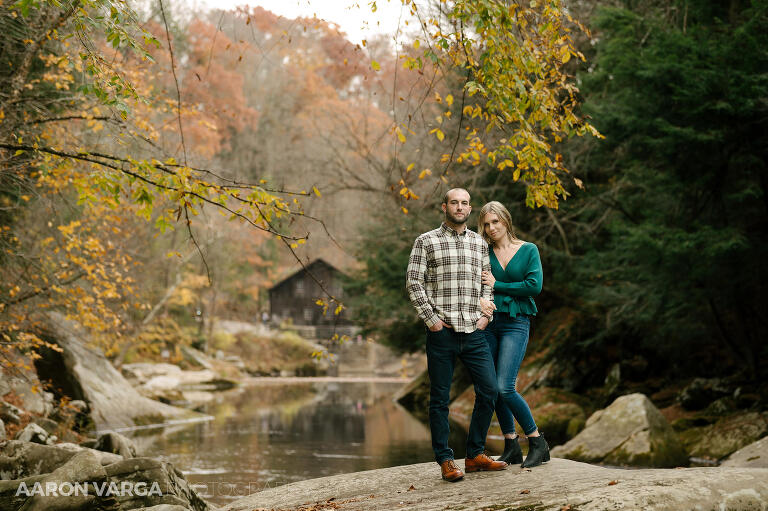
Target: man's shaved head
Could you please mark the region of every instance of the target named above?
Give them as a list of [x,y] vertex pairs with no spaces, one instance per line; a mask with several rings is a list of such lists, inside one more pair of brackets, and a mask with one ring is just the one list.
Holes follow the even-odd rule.
[[469,193],[466,189],[462,188],[452,188],[445,192],[442,202],[447,204],[451,197],[451,196],[457,192],[461,192],[466,193],[469,197]]

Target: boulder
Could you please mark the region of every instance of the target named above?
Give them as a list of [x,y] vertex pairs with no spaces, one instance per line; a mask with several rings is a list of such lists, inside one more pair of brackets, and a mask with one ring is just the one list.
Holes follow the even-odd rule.
[[732,391],[729,387],[723,380],[715,378],[710,379],[700,378],[696,378],[682,390],[678,396],[678,402],[685,408],[689,410],[700,410],[719,398],[731,395]]
[[86,346],[87,336],[77,324],[64,318],[61,314],[53,312],[48,314],[48,330],[42,335],[49,341],[56,344],[62,349],[62,353],[50,349],[41,351],[42,358],[34,362],[40,378],[49,379],[54,383],[54,387],[62,389],[62,393],[73,399],[83,400],[88,404],[91,419],[97,429],[101,430],[160,422],[167,418],[200,417],[200,414],[154,401],[139,394],[100,352]]
[[[582,406],[582,399],[574,394],[558,389],[546,387],[541,387],[530,391],[523,395],[530,407],[538,428],[545,434],[548,442],[553,446],[564,442],[576,435],[584,426],[586,419],[586,414]],[[475,399],[474,390],[471,386],[451,403],[450,410],[451,418],[468,430]],[[491,434],[502,434],[495,421],[491,430]],[[519,426],[516,424],[517,431],[521,432]]]
[[[297,509],[376,511],[407,510],[432,511],[457,510],[558,511],[562,510],[601,511],[612,509],[651,511],[702,510],[723,509],[732,510],[765,509],[768,504],[768,469],[727,468],[650,469],[628,470],[596,466],[568,460],[554,458],[549,462],[530,471],[515,466],[499,472],[468,474],[463,481],[451,484],[441,481],[438,466],[433,462],[338,475],[303,481],[261,491],[227,504],[221,511],[249,511],[260,509],[299,510]],[[458,460],[459,467],[463,467],[465,462]]]
[[157,483],[162,495],[118,495],[120,509],[133,509],[143,507],[150,507],[163,504],[180,506],[196,511],[204,511],[208,510],[208,504],[191,488],[181,472],[169,463],[149,458],[134,458],[115,463],[105,467],[106,474],[111,481],[128,481],[135,484],[141,482],[145,483],[147,487],[151,487],[153,483]]
[[738,467],[761,468],[768,468],[768,436],[746,446],[730,455],[721,465],[723,467]]
[[16,440],[11,440],[0,444],[0,479],[18,479],[50,473],[80,452],[87,451],[95,455],[103,466],[123,460],[122,456],[98,451],[69,443],[61,443],[50,446]]
[[548,387],[541,387],[524,392],[524,397],[532,411],[533,416],[539,429],[544,432],[549,443],[555,445],[565,442],[576,435],[584,428],[587,417],[584,407],[587,403],[585,399],[573,393],[560,389]]
[[[20,375],[7,374],[2,370],[0,370],[0,397],[12,392],[21,400],[21,405],[26,412],[34,413],[39,416],[48,416],[52,411],[54,407],[54,397],[52,393],[42,390],[43,386],[34,371],[26,371]],[[27,360],[23,363],[31,366],[31,361]],[[0,405],[4,410],[7,403]],[[12,422],[6,418],[2,417],[5,421]],[[5,413],[1,408],[0,413]]]
[[160,376],[175,376],[180,374],[182,370],[179,366],[168,363],[143,363],[137,363],[123,364],[120,369],[123,375],[135,385],[142,385],[153,378]]
[[166,363],[133,363],[123,365],[121,369],[123,374],[136,386],[137,391],[146,397],[166,403],[172,403],[186,401],[184,391],[191,390],[201,390],[212,391],[229,389],[237,385],[234,381],[221,378],[213,370],[207,369],[190,371],[182,369],[178,366]]
[[[14,441],[0,446],[0,469],[2,476],[0,483],[0,511],[31,511],[35,510],[88,511],[96,509],[117,511],[164,505],[170,510],[182,509],[187,510],[206,511],[209,507],[189,486],[181,473],[168,463],[148,458],[124,459],[120,456],[84,448],[75,445],[48,447]],[[31,494],[36,483],[46,488],[46,483],[56,486],[55,494],[61,488],[79,483],[87,489],[79,495],[54,495],[45,488],[46,495]],[[100,496],[96,493],[99,486],[111,489]],[[29,490],[20,492],[21,484]]]
[[16,440],[23,442],[30,442],[47,445],[51,445],[55,443],[57,437],[48,433],[47,431],[40,426],[34,423],[30,423],[16,435]]
[[201,351],[186,345],[182,345],[180,349],[183,356],[186,361],[194,365],[201,367],[205,369],[213,369],[213,365],[211,362],[210,358]]
[[21,423],[21,416],[25,414],[23,410],[10,403],[0,400],[0,418],[6,422],[17,425]]
[[665,418],[644,394],[630,394],[618,398],[607,408],[596,412],[587,420],[585,429],[565,444],[552,449],[552,455],[581,461],[614,465],[626,465],[668,467],[687,465],[688,456],[676,434]]
[[[6,481],[0,481],[0,511],[47,511],[51,510],[62,511],[88,511],[101,508],[112,509],[120,509],[109,505],[99,506],[94,492],[63,495],[57,493],[64,483],[71,485],[78,482],[82,485],[101,482],[105,480],[106,476],[105,470],[97,456],[88,451],[79,451],[62,465],[50,473],[40,476],[36,476],[20,480]],[[36,483],[40,485],[43,495],[33,493]],[[49,484],[54,486],[58,490],[49,492],[42,488],[48,488]],[[26,492],[20,489],[26,487]]]
[[136,457],[137,451],[135,444],[128,438],[116,432],[108,432],[99,436],[92,449],[119,455],[126,459]]
[[688,429],[680,433],[680,437],[691,456],[707,458],[718,460],[742,448],[768,434],[768,412],[748,412],[722,417],[713,424]]
[[53,435],[57,433],[60,428],[60,424],[52,419],[41,417],[34,418],[34,423],[44,429],[49,435]]

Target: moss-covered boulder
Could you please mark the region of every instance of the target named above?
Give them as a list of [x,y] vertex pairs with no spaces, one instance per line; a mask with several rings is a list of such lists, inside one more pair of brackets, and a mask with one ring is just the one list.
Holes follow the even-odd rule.
[[644,394],[630,394],[618,398],[607,408],[596,412],[588,419],[584,430],[565,444],[552,450],[552,455],[585,462],[655,467],[672,467],[688,464],[688,456],[680,440],[665,418]]
[[587,417],[585,410],[587,404],[583,398],[573,393],[560,389],[548,387],[541,387],[523,394],[531,409],[538,428],[545,433],[548,441],[551,445],[562,444],[575,436],[584,428]]
[[680,437],[685,447],[692,456],[718,460],[738,450],[768,434],[768,412],[750,412],[730,415],[719,419],[713,424],[688,429],[680,433]]
[[768,436],[767,436],[742,448],[730,455],[720,466],[724,467],[767,468],[768,468]]
[[[584,426],[587,417],[583,407],[582,398],[572,393],[558,389],[543,387],[528,392],[524,396],[530,407],[538,428],[545,433],[548,441],[554,445],[564,442],[576,435]],[[471,385],[451,403],[450,410],[451,418],[464,427],[468,428],[475,399],[474,389]],[[493,436],[501,433],[495,420],[490,432]],[[517,431],[521,433],[521,428],[517,425]]]

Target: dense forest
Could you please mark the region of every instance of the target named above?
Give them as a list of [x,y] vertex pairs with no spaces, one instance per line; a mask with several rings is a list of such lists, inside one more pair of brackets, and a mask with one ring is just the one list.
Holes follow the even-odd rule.
[[[651,393],[693,376],[730,377],[741,383],[765,381],[767,304],[766,292],[768,149],[768,53],[768,4],[764,1],[640,1],[574,3],[575,14],[591,28],[591,36],[580,38],[578,47],[588,58],[568,64],[576,77],[585,113],[605,139],[587,138],[565,142],[561,149],[568,166],[584,187],[568,186],[569,197],[556,208],[527,208],[524,190],[493,169],[478,176],[458,173],[452,183],[469,188],[475,210],[489,200],[499,200],[509,207],[520,238],[537,243],[542,254],[545,277],[531,350],[541,352],[558,367],[553,383],[575,392],[603,386],[610,374],[620,373],[623,387]],[[404,351],[422,349],[424,330],[411,310],[403,285],[403,272],[414,237],[440,223],[439,198],[433,194],[419,217],[393,217],[369,227],[359,253],[366,266],[348,284],[358,295],[355,311],[371,333],[381,333],[386,341]]]

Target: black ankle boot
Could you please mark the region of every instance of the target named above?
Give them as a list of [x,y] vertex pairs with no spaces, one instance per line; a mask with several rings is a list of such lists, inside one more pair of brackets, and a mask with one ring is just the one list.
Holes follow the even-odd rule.
[[511,439],[505,437],[505,445],[503,454],[496,461],[503,461],[510,465],[515,464],[519,464],[523,462],[522,450],[521,449],[517,437]]
[[522,464],[522,468],[530,468],[541,464],[550,460],[549,447],[542,433],[537,437],[528,436],[529,447],[529,451],[525,460]]

